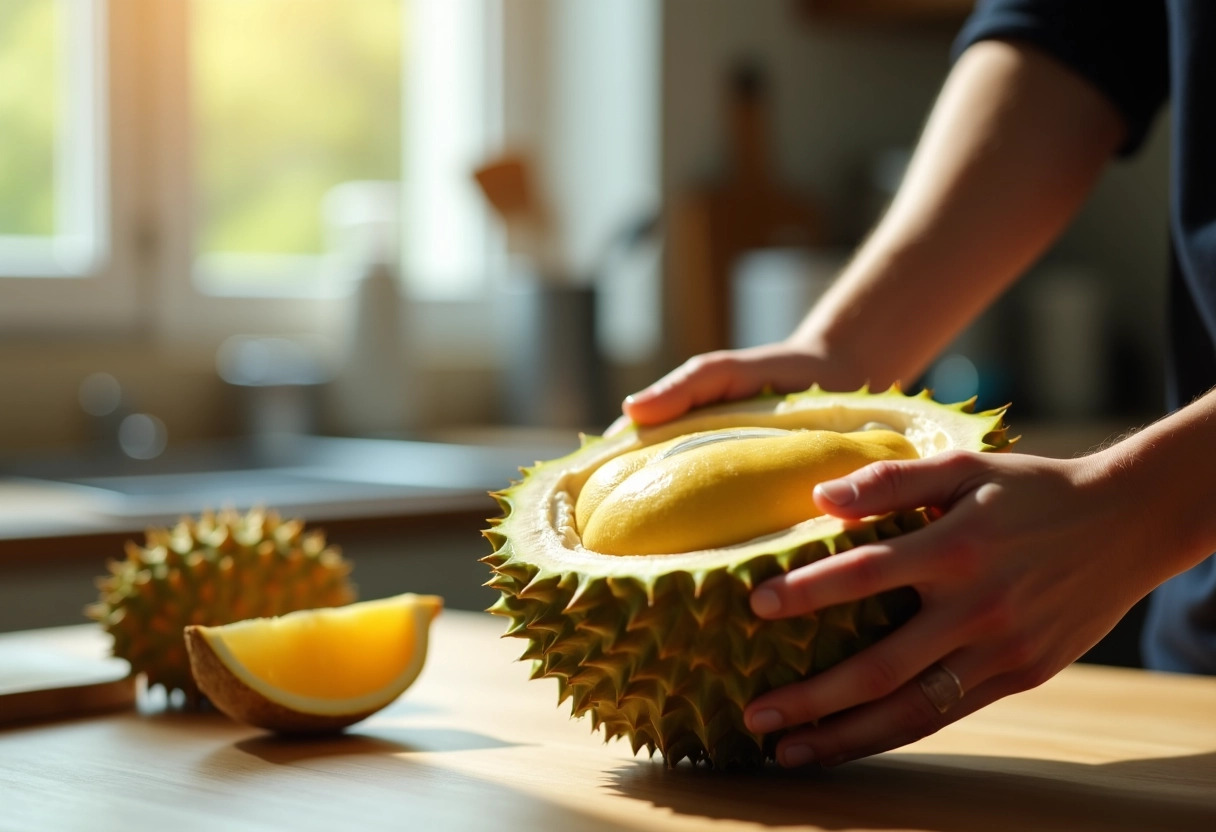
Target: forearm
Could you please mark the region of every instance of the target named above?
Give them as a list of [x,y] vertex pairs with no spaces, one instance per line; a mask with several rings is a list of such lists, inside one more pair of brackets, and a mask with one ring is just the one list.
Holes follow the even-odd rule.
[[1216,550],[1216,389],[1189,405],[1092,456],[1094,476],[1115,493],[1132,496],[1130,501],[1118,501],[1136,514],[1133,525],[1143,530],[1145,537],[1141,544],[1146,585],[1153,586],[1201,561]]
[[956,64],[931,115],[903,183],[890,209],[839,279],[789,340],[823,355],[842,370],[840,382],[885,386],[894,381],[911,382],[949,341],[1043,252],[1076,212],[1123,137],[1123,122],[1111,104],[1094,88],[1051,59],[1024,45],[987,41],[970,48]]

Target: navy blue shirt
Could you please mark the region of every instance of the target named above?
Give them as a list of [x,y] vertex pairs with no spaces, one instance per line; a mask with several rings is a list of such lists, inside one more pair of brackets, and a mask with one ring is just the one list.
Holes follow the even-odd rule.
[[[1143,140],[1164,100],[1171,99],[1174,119],[1171,150],[1169,326],[1166,375],[1169,408],[1179,408],[1216,386],[1216,56],[1216,0],[981,0],[956,42],[956,55],[976,41],[995,38],[1023,41],[1049,54],[1095,85],[1121,112],[1128,128],[1121,154],[1133,153]],[[1142,638],[1144,664],[1154,669],[1216,674],[1216,555],[1154,590]],[[1216,460],[1196,459],[1195,465],[1215,466]]]

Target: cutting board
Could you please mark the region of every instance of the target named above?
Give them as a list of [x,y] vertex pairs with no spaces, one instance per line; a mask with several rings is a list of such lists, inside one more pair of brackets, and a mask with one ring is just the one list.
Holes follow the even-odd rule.
[[135,700],[135,685],[126,661],[109,656],[110,638],[99,627],[93,628],[82,638],[82,628],[76,626],[0,634],[0,726],[31,720],[56,719],[89,713],[133,707]]

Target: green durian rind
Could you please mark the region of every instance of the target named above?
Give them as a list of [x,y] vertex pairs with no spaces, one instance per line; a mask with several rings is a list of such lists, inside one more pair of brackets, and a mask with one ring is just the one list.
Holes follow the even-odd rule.
[[747,603],[751,589],[764,580],[853,547],[913,531],[928,522],[923,512],[911,511],[849,524],[835,518],[817,517],[781,533],[732,546],[692,553],[629,557],[603,555],[582,548],[572,527],[573,496],[598,464],[627,451],[695,431],[749,425],[800,425],[852,431],[873,420],[904,430],[923,455],[949,450],[998,451],[1009,448],[1003,408],[975,414],[972,402],[942,406],[927,395],[906,396],[894,388],[882,393],[827,393],[816,387],[803,393],[764,397],[700,410],[667,425],[585,440],[581,448],[568,456],[523,470],[523,479],[495,496],[504,514],[485,533],[495,552],[483,559],[495,572],[488,585],[503,593],[489,611],[510,619],[505,635],[527,642],[521,658],[532,662],[532,678],[556,678],[560,702],[570,699],[574,716],[585,716],[609,738],[626,737],[634,751],[660,752],[669,766],[686,759],[720,766],[755,765],[772,756],[776,737],[755,735],[742,724],[743,707],[759,694],[824,670],[882,637],[914,614],[919,602],[913,590],[905,589],[826,609],[814,616],[767,621],[755,617]]

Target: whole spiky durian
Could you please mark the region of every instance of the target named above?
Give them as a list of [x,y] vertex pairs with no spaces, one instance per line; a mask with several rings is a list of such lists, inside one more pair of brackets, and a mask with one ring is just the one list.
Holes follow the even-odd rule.
[[109,575],[99,578],[100,601],[85,609],[114,638],[113,654],[130,662],[132,672],[145,674],[148,686],[162,685],[167,692],[183,690],[188,707],[197,706],[200,697],[191,672],[183,635],[185,625],[215,626],[255,617],[278,616],[295,610],[346,605],[356,599],[355,589],[348,577],[352,567],[335,546],[327,546],[322,530],[305,531],[302,519],[283,520],[273,511],[255,509],[245,514],[232,510],[203,513],[198,519],[184,518],[173,528],[148,528],[144,547],[128,540],[125,559],[108,562]]
[[506,634],[527,642],[521,658],[532,662],[532,677],[557,680],[559,701],[571,700],[574,716],[586,716],[609,738],[624,737],[635,751],[660,752],[670,766],[684,759],[721,766],[758,764],[773,756],[777,737],[753,734],[743,722],[743,708],[759,694],[825,670],[883,637],[916,613],[920,599],[908,587],[796,618],[763,621],[751,612],[748,596],[759,582],[862,544],[911,532],[928,522],[925,512],[913,511],[852,523],[821,515],[811,499],[814,483],[880,459],[922,457],[955,449],[990,452],[1010,449],[1003,409],[973,413],[973,402],[947,405],[897,391],[836,394],[816,389],[787,396],[769,396],[697,410],[662,426],[627,429],[603,438],[587,438],[579,451],[525,470],[523,479],[495,495],[504,513],[485,534],[496,550],[484,559],[495,572],[488,584],[502,593],[490,612],[510,619]]

